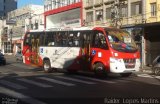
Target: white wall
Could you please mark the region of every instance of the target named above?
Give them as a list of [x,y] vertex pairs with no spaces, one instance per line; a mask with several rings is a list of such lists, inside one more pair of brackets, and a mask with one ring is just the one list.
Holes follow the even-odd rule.
[[56,14],[51,15],[46,17],[46,28],[50,28],[63,27],[79,27],[81,26],[80,13],[80,8],[76,9],[71,10]]
[[[29,5],[30,10],[31,18],[26,18],[25,21],[25,32],[29,29],[30,25],[29,27],[30,23],[34,25],[32,30],[43,30],[44,28],[44,13],[43,15],[44,11],[44,7],[40,5]],[[38,29],[35,29],[35,23],[38,23]]]

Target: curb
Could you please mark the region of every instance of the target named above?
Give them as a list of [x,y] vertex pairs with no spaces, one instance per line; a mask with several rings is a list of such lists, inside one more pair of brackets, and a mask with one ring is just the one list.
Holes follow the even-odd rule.
[[141,69],[137,72],[135,73],[140,74],[152,74],[153,73],[151,68],[149,69]]
[[152,70],[142,70],[142,72],[148,73],[152,73]]

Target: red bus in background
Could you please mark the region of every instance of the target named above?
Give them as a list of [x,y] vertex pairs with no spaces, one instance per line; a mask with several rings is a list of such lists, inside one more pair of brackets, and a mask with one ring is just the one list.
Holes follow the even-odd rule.
[[22,54],[23,52],[23,62],[27,64],[32,64],[40,66],[42,66],[45,72],[51,72],[55,68],[62,69],[66,69],[67,71],[74,72],[81,70],[85,70],[92,71],[99,75],[109,73],[118,73],[122,75],[123,76],[129,76],[133,72],[139,71],[140,63],[140,54],[138,49],[135,43],[128,32],[118,29],[114,28],[102,27],[96,27],[92,28],[78,28],[70,30],[57,29],[48,31],[31,31],[26,33],[24,37],[23,49]]

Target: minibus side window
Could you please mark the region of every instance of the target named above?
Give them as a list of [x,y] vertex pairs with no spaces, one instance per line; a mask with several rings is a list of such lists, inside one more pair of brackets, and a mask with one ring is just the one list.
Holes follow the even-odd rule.
[[55,44],[55,39],[54,38],[55,32],[46,32],[45,34],[44,32],[43,41],[44,39],[43,44],[45,46],[54,46]]
[[108,45],[107,44],[106,39],[103,33],[98,31],[96,31],[94,32],[93,43],[93,47],[97,48],[108,49]]

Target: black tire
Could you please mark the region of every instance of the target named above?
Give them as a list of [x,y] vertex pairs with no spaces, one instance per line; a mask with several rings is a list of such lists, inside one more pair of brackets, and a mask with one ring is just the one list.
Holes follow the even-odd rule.
[[6,61],[5,62],[4,60],[3,65],[6,65]]
[[160,75],[160,68],[156,67],[153,69],[155,75]]
[[52,72],[52,70],[51,65],[49,60],[48,59],[43,61],[43,66],[44,72],[48,73]]
[[103,64],[99,62],[100,63],[96,63],[93,67],[94,71],[96,76],[101,77],[106,77],[107,76],[107,72]]
[[73,70],[69,69],[67,71],[68,74],[76,74],[77,72],[77,70]]
[[128,77],[133,73],[121,73],[120,75],[123,77]]

